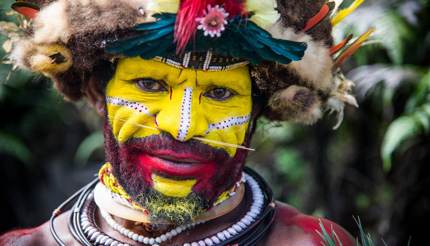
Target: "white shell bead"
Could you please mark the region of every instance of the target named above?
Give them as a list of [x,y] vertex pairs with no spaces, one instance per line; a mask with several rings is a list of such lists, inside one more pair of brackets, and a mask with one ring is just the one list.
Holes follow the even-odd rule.
[[204,241],[208,246],[212,246],[213,244],[212,240],[210,238],[206,238]]
[[218,238],[222,240],[222,241],[226,240],[225,236],[223,232],[218,232],[220,233],[217,233]]
[[212,239],[211,240],[216,244],[220,243],[221,242],[218,237],[214,236],[210,238]]
[[227,231],[232,235],[236,235],[237,233],[237,231],[233,228],[228,228]]

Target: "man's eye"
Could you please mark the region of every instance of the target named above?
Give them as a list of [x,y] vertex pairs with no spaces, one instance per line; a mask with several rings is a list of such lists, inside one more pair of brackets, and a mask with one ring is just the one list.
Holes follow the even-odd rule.
[[134,80],[139,87],[140,88],[145,91],[150,92],[158,92],[167,91],[166,87],[163,81],[162,81],[146,78],[142,79],[138,79]]
[[226,100],[230,98],[234,95],[234,93],[228,89],[224,88],[215,88],[205,93],[204,96],[208,97],[215,100],[222,101]]

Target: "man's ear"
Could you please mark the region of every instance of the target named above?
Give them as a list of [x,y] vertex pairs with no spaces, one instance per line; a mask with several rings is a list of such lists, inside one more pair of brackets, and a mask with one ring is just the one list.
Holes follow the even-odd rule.
[[252,138],[252,137],[254,134],[257,126],[257,122],[258,118],[262,115],[263,111],[263,103],[261,103],[261,98],[259,97],[253,96],[253,104],[252,108],[251,117],[246,135],[246,137],[244,143],[245,146],[250,146]]
[[97,102],[95,106],[96,110],[99,115],[99,116],[104,117],[106,114],[106,106],[105,101],[103,102]]
[[104,90],[102,84],[103,84],[99,77],[98,78],[97,74],[92,74],[88,80],[86,82],[82,91],[87,101],[88,102],[96,109],[99,115],[103,116],[104,110],[105,99],[104,98]]
[[104,116],[106,111],[105,93],[105,89],[108,83],[112,79],[115,69],[115,65],[108,61],[104,61],[94,67],[93,71],[87,81],[85,88],[85,95],[87,99],[95,108],[100,116]]

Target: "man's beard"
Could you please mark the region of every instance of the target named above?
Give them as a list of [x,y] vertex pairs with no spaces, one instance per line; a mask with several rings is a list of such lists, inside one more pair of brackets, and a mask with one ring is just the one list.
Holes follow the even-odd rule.
[[[104,136],[105,134],[105,149],[107,157],[107,161],[111,163],[114,175],[120,184],[132,199],[148,211],[152,221],[166,221],[173,224],[191,223],[195,217],[200,215],[212,207],[217,198],[224,192],[234,186],[236,182],[241,179],[243,168],[248,151],[238,149],[234,157],[230,157],[225,150],[213,148],[198,141],[192,140],[185,142],[180,142],[174,139],[169,135],[163,133],[159,135],[155,135],[139,139],[131,139],[122,144],[118,144],[112,133],[109,123],[105,123]],[[138,167],[136,157],[140,153],[147,153],[155,156],[162,151],[172,151],[179,154],[191,154],[214,163],[214,168],[193,177],[197,182],[193,187],[191,193],[185,197],[175,197],[167,196],[154,189],[151,182],[151,178],[152,172],[144,167]],[[168,178],[180,180],[185,178],[170,176]]]

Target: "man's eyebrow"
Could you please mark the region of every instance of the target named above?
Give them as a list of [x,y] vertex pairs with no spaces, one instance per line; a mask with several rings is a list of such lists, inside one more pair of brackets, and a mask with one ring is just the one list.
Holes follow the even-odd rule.
[[233,89],[239,91],[244,91],[248,90],[246,86],[243,85],[245,78],[241,78],[242,83],[238,83],[237,80],[231,80],[230,78],[226,78],[221,75],[216,78],[215,78],[208,80],[204,80],[204,84],[207,85],[217,85],[222,84],[222,85]]

